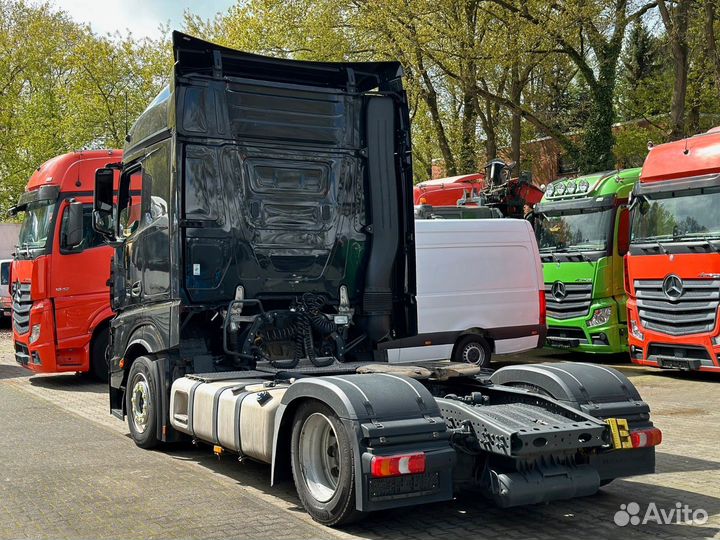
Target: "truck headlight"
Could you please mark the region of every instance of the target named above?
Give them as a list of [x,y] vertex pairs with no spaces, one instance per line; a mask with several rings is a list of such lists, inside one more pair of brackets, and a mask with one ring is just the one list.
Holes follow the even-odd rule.
[[641,341],[645,340],[644,339],[644,334],[640,329],[638,323],[633,319],[632,318],[630,325],[630,329],[632,336]]
[[720,346],[720,334],[712,339],[712,342],[714,346]]
[[39,339],[41,326],[40,324],[36,324],[32,326],[29,341],[30,344],[33,344]]
[[606,324],[610,320],[612,313],[612,307],[605,307],[603,308],[599,308],[595,310],[591,319],[587,323],[589,327],[593,327],[602,325]]

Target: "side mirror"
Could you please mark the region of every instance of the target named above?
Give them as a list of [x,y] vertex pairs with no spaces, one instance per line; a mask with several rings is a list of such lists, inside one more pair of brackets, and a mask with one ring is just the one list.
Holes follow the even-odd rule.
[[101,168],[96,171],[95,178],[95,188],[93,206],[93,229],[104,237],[114,239],[115,233],[113,220],[114,178],[114,170],[109,168]]
[[64,228],[63,235],[61,240],[63,249],[73,249],[79,246],[82,242],[84,237],[83,230],[83,204],[74,200],[68,207],[68,217]]

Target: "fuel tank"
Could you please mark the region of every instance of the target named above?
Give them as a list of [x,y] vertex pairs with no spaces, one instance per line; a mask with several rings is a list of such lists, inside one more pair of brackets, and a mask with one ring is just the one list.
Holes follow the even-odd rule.
[[280,385],[260,379],[232,379],[218,380],[196,375],[190,375],[176,380],[172,385],[170,402],[171,424],[175,429],[192,437],[224,448],[266,463],[271,463],[275,413],[289,385]]

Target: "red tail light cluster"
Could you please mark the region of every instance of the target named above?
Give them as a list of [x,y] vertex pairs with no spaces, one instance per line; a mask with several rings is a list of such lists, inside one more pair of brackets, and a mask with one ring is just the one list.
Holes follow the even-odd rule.
[[546,299],[544,290],[539,290],[539,309],[540,311],[539,324],[545,327],[546,323],[546,312],[547,314],[546,305]]
[[633,448],[640,448],[653,447],[662,443],[662,431],[656,428],[648,428],[650,429],[636,430],[631,431],[630,435]]
[[398,476],[408,474],[417,474],[425,472],[426,464],[426,457],[424,452],[419,452],[415,453],[390,456],[373,456],[371,462],[371,476],[377,478]]

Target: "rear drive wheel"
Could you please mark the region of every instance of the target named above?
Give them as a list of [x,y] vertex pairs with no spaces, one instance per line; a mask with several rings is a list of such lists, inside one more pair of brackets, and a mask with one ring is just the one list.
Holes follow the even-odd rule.
[[155,381],[152,374],[152,361],[146,357],[139,357],[132,364],[128,378],[125,398],[129,430],[132,437],[137,446],[147,449],[155,447],[159,442],[157,436],[158,404]]
[[458,340],[454,349],[452,361],[456,362],[467,363],[486,369],[490,365],[491,353],[490,347],[485,339],[478,335],[467,335]]
[[334,412],[324,404],[317,402],[308,402],[300,406],[294,418],[291,443],[291,456],[293,477],[298,495],[305,509],[315,521],[328,526],[336,526],[357,520],[362,514],[355,509],[355,474],[352,448],[349,437],[342,423]]
[[95,336],[91,345],[91,354],[90,359],[92,372],[95,377],[102,382],[107,382],[108,378],[108,364],[106,355],[109,339],[109,328],[103,328]]

